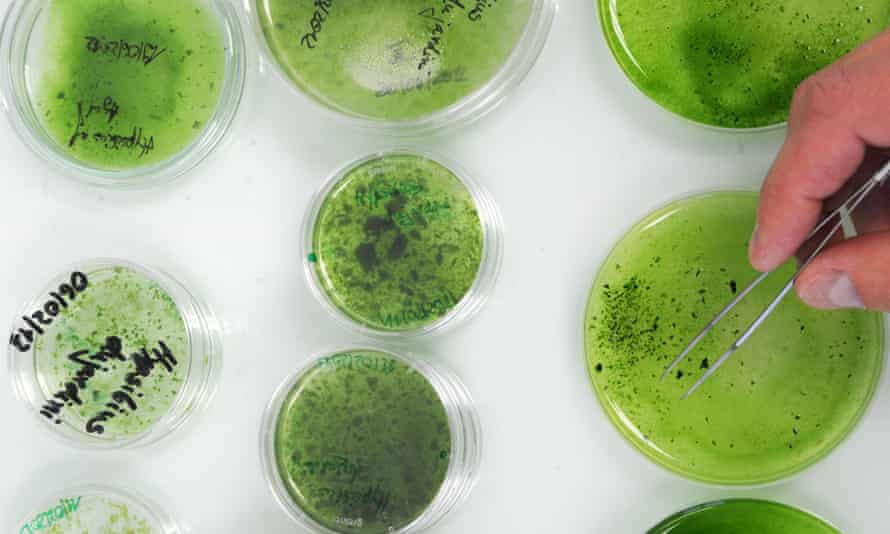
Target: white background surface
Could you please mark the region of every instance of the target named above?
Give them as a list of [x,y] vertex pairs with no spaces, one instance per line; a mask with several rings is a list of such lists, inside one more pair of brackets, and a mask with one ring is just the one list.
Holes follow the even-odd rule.
[[[890,388],[886,376],[873,407],[852,439],[832,456],[793,481],[755,491],[728,491],[687,482],[650,464],[621,439],[601,411],[588,382],[581,343],[582,311],[593,276],[614,242],[633,222],[669,199],[706,188],[758,186],[785,133],[730,135],[690,126],[656,108],[634,90],[613,61],[601,35],[594,0],[563,0],[547,48],[526,82],[492,116],[448,136],[416,143],[459,162],[492,191],[508,225],[504,271],[491,301],[478,317],[458,330],[412,347],[448,365],[462,377],[476,397],[484,426],[486,446],[480,482],[468,502],[434,531],[440,534],[510,533],[641,533],[667,515],[704,500],[737,495],[772,498],[820,512],[851,534],[890,532]],[[70,480],[125,482],[162,500],[194,533],[298,532],[274,501],[261,474],[257,433],[264,406],[279,383],[315,350],[363,341],[327,317],[306,286],[300,264],[299,226],[310,197],[329,173],[346,162],[392,145],[392,141],[342,125],[295,93],[272,72],[253,72],[252,97],[229,144],[183,181],[156,191],[120,193],[91,189],[56,174],[24,148],[6,121],[0,122],[0,190],[4,191],[0,220],[0,317],[12,319],[24,301],[69,263],[94,256],[115,256],[157,265],[185,279],[215,309],[224,328],[224,368],[218,396],[207,412],[180,433],[147,449],[115,453],[78,452],[52,439],[4,386],[0,392],[0,525],[11,530],[37,496],[57,491]]]

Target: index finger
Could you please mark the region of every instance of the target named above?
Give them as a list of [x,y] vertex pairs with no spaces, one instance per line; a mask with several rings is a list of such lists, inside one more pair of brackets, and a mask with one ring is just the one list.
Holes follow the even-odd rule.
[[750,259],[756,269],[766,271],[775,268],[793,255],[801,246],[821,215],[824,200],[838,192],[863,161],[867,146],[890,146],[890,108],[886,104],[890,94],[890,30],[850,55],[805,81],[796,92],[789,117],[789,129],[786,141],[766,179],[761,195],[757,229],[752,239]]

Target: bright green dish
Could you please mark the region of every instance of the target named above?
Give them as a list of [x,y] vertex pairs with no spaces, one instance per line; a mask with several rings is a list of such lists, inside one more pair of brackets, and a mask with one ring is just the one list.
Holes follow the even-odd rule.
[[838,530],[812,515],[788,506],[772,502],[748,499],[740,499],[715,502],[695,507],[670,517],[649,531],[648,534],[841,534]]
[[862,311],[818,311],[807,307],[794,296],[788,297],[752,339],[694,396],[682,402],[680,397],[753,319],[792,274],[790,263],[753,293],[704,340],[675,374],[659,382],[663,369],[722,307],[756,275],[747,260],[747,245],[754,224],[757,201],[755,193],[712,193],[677,202],[646,217],[619,242],[600,271],[591,292],[585,319],[586,356],[591,379],[604,409],[623,435],[639,450],[655,462],[686,477],[710,483],[741,485],[765,483],[787,477],[822,459],[853,430],[868,405],[882,369],[884,357],[884,320],[880,314]]
[[599,0],[600,17],[608,43],[621,67],[635,85],[661,106],[690,120],[707,125],[728,128],[757,128],[780,124],[786,120],[792,95],[799,83],[890,25],[890,4],[884,0],[840,0],[824,1],[802,0],[689,0],[666,2],[653,2],[646,0]]

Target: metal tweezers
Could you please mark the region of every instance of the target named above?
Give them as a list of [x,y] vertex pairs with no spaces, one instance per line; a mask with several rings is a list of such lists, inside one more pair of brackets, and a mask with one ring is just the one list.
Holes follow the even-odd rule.
[[[851,217],[853,213],[873,191],[884,184],[890,176],[890,161],[888,161],[875,175],[852,194],[847,199],[840,207],[827,215],[808,236],[806,242],[810,241],[834,220],[837,219],[832,228],[813,251],[801,262],[795,274],[791,279],[765,309],[719,359],[715,361],[697,381],[681,398],[685,400],[698,390],[716,371],[746,343],[790,292],[804,269],[809,265],[818,254],[822,252],[836,234],[844,225],[846,218]],[[775,270],[761,274],[735,297],[723,310],[719,312],[672,362],[665,370],[661,377],[662,381],[673,372],[686,357],[730,312]]]

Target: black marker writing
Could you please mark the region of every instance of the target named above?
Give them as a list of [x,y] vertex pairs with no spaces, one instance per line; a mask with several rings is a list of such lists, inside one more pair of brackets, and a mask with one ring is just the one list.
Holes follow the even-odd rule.
[[86,422],[86,431],[91,434],[103,434],[105,430],[104,424],[118,416],[136,411],[139,407],[135,399],[143,397],[143,393],[138,391],[143,385],[142,380],[149,377],[157,366],[163,367],[168,373],[172,373],[178,362],[166,343],[160,341],[157,348],[153,348],[150,353],[145,347],[139,352],[132,354],[130,358],[136,369],[125,376],[125,384],[109,395],[113,401],[105,404],[107,410],[103,410]]
[[307,48],[314,49],[319,39],[319,35],[322,30],[322,26],[329,14],[332,6],[333,0],[315,0],[314,5],[316,8],[309,23],[310,31],[301,37],[301,44]]
[[104,345],[95,353],[88,356],[89,351],[83,350],[69,354],[68,360],[80,366],[72,379],[64,384],[62,389],[56,392],[43,406],[40,410],[41,415],[51,420],[56,424],[61,424],[61,411],[66,407],[84,404],[79,393],[87,387],[90,379],[99,371],[108,372],[108,368],[102,365],[112,360],[127,361],[122,352],[122,343],[119,337],[109,336]]
[[144,41],[132,43],[124,39],[116,40],[106,40],[102,38],[93,36],[86,36],[86,49],[93,54],[101,54],[117,59],[131,60],[142,63],[145,66],[147,66],[168,50],[156,44]]
[[89,282],[86,274],[79,272],[73,272],[69,278],[69,282],[61,284],[56,290],[49,293],[51,298],[40,309],[35,311],[29,316],[21,317],[26,326],[19,328],[11,334],[9,343],[21,352],[26,352],[31,349],[36,337],[45,333],[44,327],[52,324],[54,319],[64,310],[68,308],[69,302],[75,300],[78,294],[87,289]]
[[69,147],[73,148],[78,141],[86,143],[91,141],[102,144],[106,150],[137,150],[140,158],[154,150],[154,137],[145,135],[142,127],[134,126],[132,132],[128,135],[117,134],[112,131],[97,131],[91,133],[87,125],[87,119],[96,114],[104,115],[110,125],[120,112],[120,108],[116,101],[110,97],[106,97],[101,105],[92,103],[85,105],[83,101],[77,103],[77,110],[78,116],[74,132],[69,141]]

